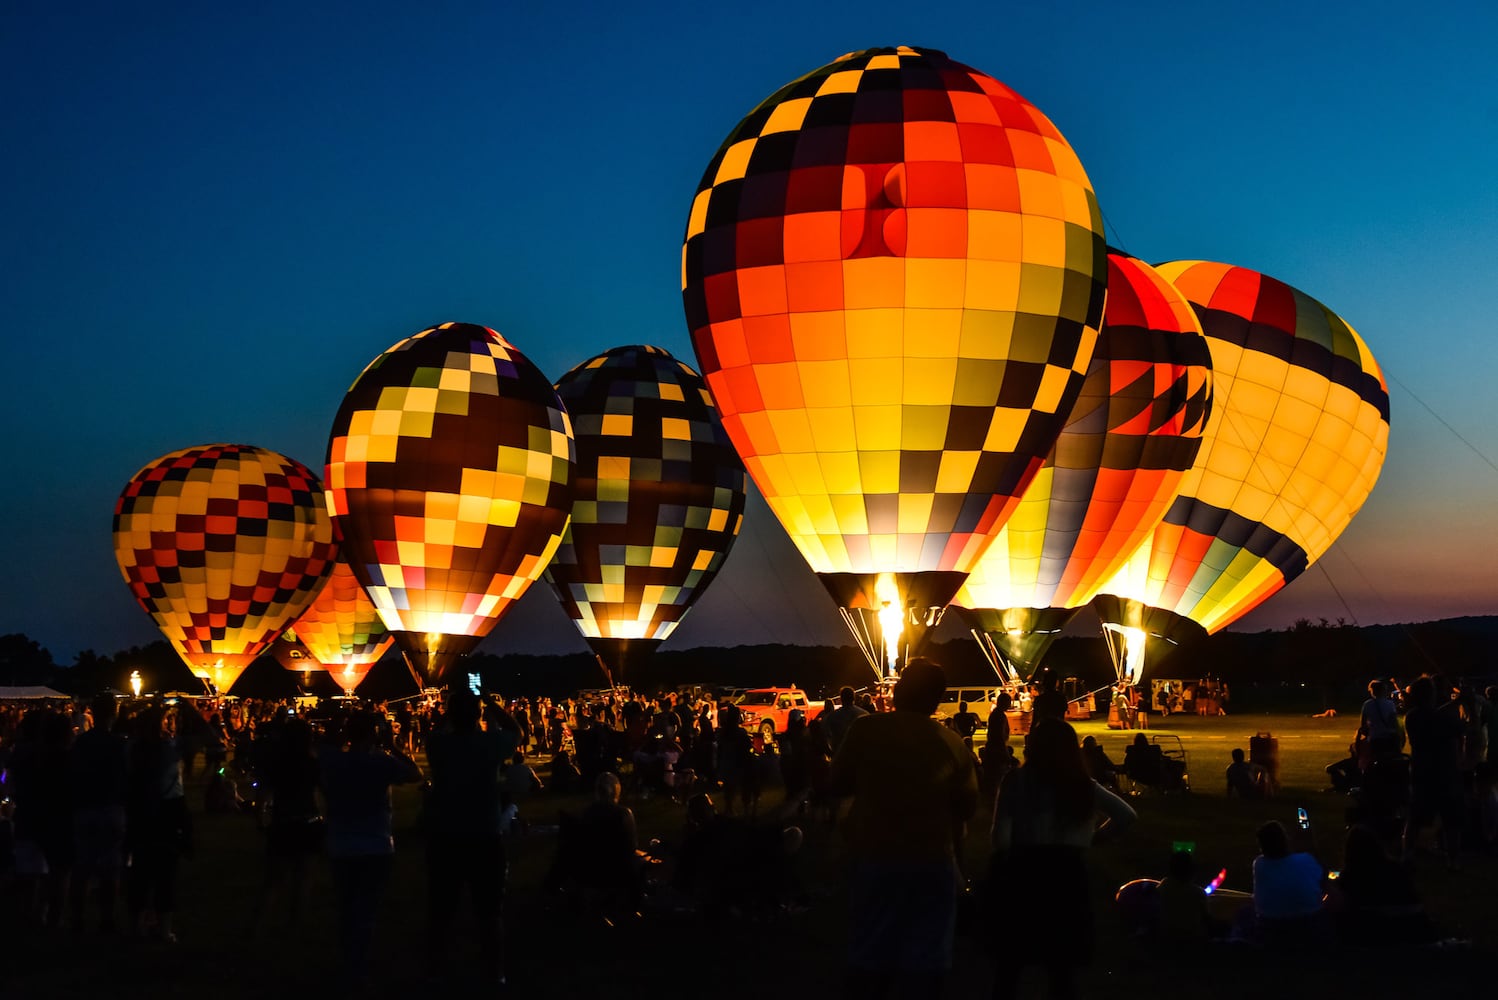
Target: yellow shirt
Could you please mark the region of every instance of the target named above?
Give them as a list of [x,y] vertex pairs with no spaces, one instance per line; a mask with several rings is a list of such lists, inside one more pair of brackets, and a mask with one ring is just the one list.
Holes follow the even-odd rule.
[[843,828],[854,859],[900,862],[940,861],[954,856],[954,839],[961,825],[975,813],[977,799],[977,780],[971,754],[953,731],[918,713],[898,711],[859,718],[848,729],[847,735],[832,764],[831,783],[836,792],[852,795],[853,802]]

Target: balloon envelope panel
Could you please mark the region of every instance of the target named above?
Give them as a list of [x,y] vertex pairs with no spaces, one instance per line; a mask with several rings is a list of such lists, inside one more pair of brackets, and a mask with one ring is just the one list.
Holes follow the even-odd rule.
[[1211,366],[1208,347],[1191,306],[1167,281],[1142,261],[1115,252],[1109,254],[1109,289],[1102,330],[1084,384],[1062,433],[1014,513],[974,569],[953,603],[972,609],[1075,609],[1087,604],[1136,549],[1165,514],[1198,453],[1211,407]]
[[1070,146],[1043,113],[1000,82],[934,51],[901,47],[854,52],[791,83],[763,102],[732,131],[707,167],[691,209],[683,252],[684,305],[696,352],[729,434],[758,487],[814,571],[822,574],[949,573],[966,573],[1035,472],[1060,429],[1090,358],[1103,305],[1105,272],[1101,217],[1090,183]]
[[346,561],[339,558],[328,580],[304,613],[292,624],[291,629],[314,660],[322,667],[333,670],[344,664],[372,664],[380,658],[393,642],[393,637],[385,627],[374,605],[365,593]]
[[1195,307],[1211,349],[1216,398],[1201,452],[1178,497],[1149,541],[1104,591],[1193,619],[1211,633],[1226,627],[1295,578],[1326,551],[1359,510],[1375,484],[1385,456],[1389,430],[1389,396],[1382,372],[1360,335],[1326,306],[1284,283],[1245,268],[1212,262],[1180,261],[1157,266]]
[[344,536],[346,559],[406,655],[431,679],[438,679],[454,657],[471,650],[542,571],[560,541],[570,509],[574,456],[572,432],[564,409],[549,381],[511,344],[492,330],[471,324],[447,323],[403,340],[374,360],[349,390],[336,417],[328,455],[329,504]]
[[718,573],[742,523],[747,479],[700,375],[658,347],[631,346],[612,349],[572,369],[556,385],[573,423],[578,453],[572,514],[565,536],[546,572],[566,611],[588,639],[664,640]]
[[115,555],[130,590],[194,672],[226,691],[244,668],[309,604],[329,573],[337,551],[320,482],[304,465],[269,450],[247,445],[217,444],[174,451],[139,470],[117,500],[113,523]]

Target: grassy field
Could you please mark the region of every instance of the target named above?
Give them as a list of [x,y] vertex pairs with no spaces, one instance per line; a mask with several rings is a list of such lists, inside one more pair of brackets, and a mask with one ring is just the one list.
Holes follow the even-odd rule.
[[[1221,718],[1151,717],[1153,735],[1179,737],[1189,756],[1191,795],[1145,794],[1135,800],[1141,820],[1123,841],[1091,853],[1100,947],[1084,978],[1085,996],[1300,997],[1358,990],[1381,996],[1435,982],[1474,983],[1498,948],[1498,913],[1491,902],[1498,883],[1498,859],[1470,852],[1461,872],[1449,872],[1431,859],[1415,869],[1428,909],[1451,933],[1474,942],[1468,951],[1385,954],[1284,955],[1233,945],[1195,956],[1148,952],[1126,935],[1110,904],[1113,888],[1132,877],[1161,874],[1173,841],[1193,841],[1203,870],[1228,869],[1227,887],[1248,890],[1255,827],[1267,818],[1293,821],[1297,805],[1311,813],[1323,862],[1339,866],[1346,799],[1324,791],[1324,765],[1346,753],[1351,721],[1249,715]],[[801,857],[804,877],[816,892],[808,911],[775,919],[710,921],[666,914],[615,927],[568,913],[538,888],[555,841],[545,832],[522,837],[514,844],[507,918],[511,995],[530,997],[837,997],[846,914],[840,841],[832,831],[811,830]],[[298,927],[279,916],[253,938],[247,933],[248,913],[261,875],[262,841],[248,816],[197,816],[198,852],[180,871],[179,944],[172,947],[86,933],[34,931],[20,923],[12,886],[0,902],[0,996],[12,1000],[113,996],[223,1000],[318,994],[330,998],[351,995],[337,979],[329,880],[319,865]],[[433,994],[421,975],[425,901],[421,842],[413,830],[417,793],[408,790],[398,798],[396,869],[379,916],[372,997],[419,997]],[[1223,774],[1231,749],[1263,729],[1280,739],[1282,793],[1274,802],[1247,802],[1223,797]],[[1026,942],[961,941],[948,996],[987,996],[992,955],[1022,953]],[[634,803],[643,836],[677,837],[681,828],[682,807],[658,798]],[[457,966],[441,993],[484,996],[471,941],[454,948]],[[1100,722],[1086,722],[1078,730],[1096,736],[1116,761],[1132,734],[1107,731]],[[978,823],[969,838],[965,864],[970,875],[982,872],[987,823]],[[527,809],[532,822],[547,825],[569,800],[541,800]]]

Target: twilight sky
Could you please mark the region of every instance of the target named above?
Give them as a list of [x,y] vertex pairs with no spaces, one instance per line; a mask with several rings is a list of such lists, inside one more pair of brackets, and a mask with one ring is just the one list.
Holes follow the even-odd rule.
[[[902,43],[937,48],[1006,82],[1039,106],[1073,143],[1100,197],[1111,243],[1142,259],[1209,258],[1261,270],[1318,297],[1361,332],[1389,376],[1393,416],[1389,458],[1369,504],[1324,559],[1236,628],[1283,627],[1302,615],[1372,623],[1498,612],[1497,352],[1487,311],[1498,247],[1498,91],[1491,86],[1498,8],[1472,3],[1297,3],[867,2],[820,11],[806,2],[594,4],[307,2],[137,4],[14,0],[0,7],[0,315],[7,348],[0,374],[0,460],[10,472],[0,498],[0,633],[25,632],[67,664],[81,648],[109,653],[159,636],[120,578],[109,539],[114,498],[136,469],[172,449],[213,442],[256,443],[321,468],[330,424],[343,393],[369,360],[400,338],[450,318],[497,328],[553,379],[592,354],[626,343],[656,343],[696,367],[680,304],[680,246],[691,198],[706,162],[738,119],[780,85],[852,49]],[[672,648],[762,642],[844,642],[836,611],[758,497],[721,576],[669,643]],[[548,588],[538,583],[482,648],[498,653],[585,650]]]

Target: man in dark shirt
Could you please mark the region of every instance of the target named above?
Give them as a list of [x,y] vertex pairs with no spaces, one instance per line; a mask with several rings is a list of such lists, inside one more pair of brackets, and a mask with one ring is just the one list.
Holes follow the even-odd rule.
[[1032,728],[1044,718],[1052,718],[1058,721],[1064,721],[1067,703],[1066,699],[1056,688],[1056,677],[1048,671],[1043,671],[1039,680],[1041,691],[1032,701]]
[[90,883],[97,879],[101,929],[112,929],[115,924],[115,902],[124,856],[127,743],[115,730],[118,706],[113,696],[105,694],[94,699],[91,706],[94,726],[77,737],[69,753],[69,778],[73,802],[75,861],[70,900],[74,927],[82,930],[84,905]]
[[959,701],[959,710],[952,719],[951,725],[954,731],[962,738],[969,739],[974,736],[980,720],[977,714],[970,711],[968,701]]
[[1461,769],[1464,729],[1456,702],[1440,695],[1444,688],[1437,678],[1421,677],[1410,686],[1406,701],[1408,708],[1405,725],[1410,754],[1411,796],[1404,834],[1404,851],[1406,860],[1412,859],[1420,831],[1436,818],[1440,819],[1440,847],[1449,867],[1456,868],[1465,808]]
[[431,782],[426,807],[428,843],[427,864],[429,897],[428,968],[435,975],[445,970],[446,950],[465,883],[469,889],[472,909],[478,922],[485,970],[491,982],[503,983],[500,905],[505,886],[506,859],[502,835],[502,767],[518,750],[519,734],[510,729],[492,726],[487,732],[479,728],[480,703],[470,692],[454,690],[450,696],[444,725],[431,735],[427,751]]
[[1259,764],[1247,761],[1243,749],[1236,748],[1231,751],[1232,762],[1226,770],[1227,794],[1249,799],[1261,799],[1267,797],[1267,771]]

